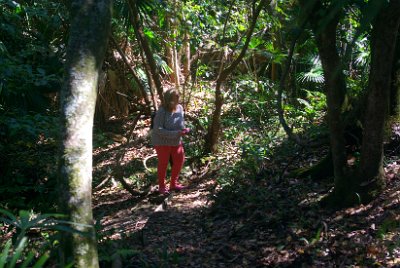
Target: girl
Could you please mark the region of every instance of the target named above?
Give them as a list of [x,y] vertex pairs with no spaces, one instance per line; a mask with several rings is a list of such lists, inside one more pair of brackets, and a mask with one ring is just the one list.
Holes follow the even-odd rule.
[[178,179],[184,160],[184,151],[182,141],[182,136],[186,135],[190,130],[184,127],[184,115],[183,108],[179,103],[179,94],[176,90],[172,89],[165,92],[163,106],[158,110],[154,119],[153,130],[151,136],[151,141],[156,151],[158,159],[158,175],[159,193],[164,194],[168,193],[165,183],[165,177],[169,159],[172,158],[171,178],[170,183],[169,190],[182,190],[184,187],[178,183]]

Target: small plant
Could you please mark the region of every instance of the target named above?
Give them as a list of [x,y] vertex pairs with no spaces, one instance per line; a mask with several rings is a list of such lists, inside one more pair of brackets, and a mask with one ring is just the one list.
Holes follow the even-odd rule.
[[46,262],[49,258],[49,254],[45,253],[40,257],[38,259],[34,265],[30,264],[34,261],[35,255],[35,251],[29,251],[29,253],[25,255],[24,252],[26,250],[28,242],[28,237],[23,237],[20,241],[15,249],[13,249],[12,244],[12,239],[8,240],[1,252],[0,259],[0,268],[12,268],[16,266],[18,262],[18,267],[24,268],[28,267],[37,268],[43,267]]
[[55,219],[58,218],[66,217],[61,214],[36,214],[32,212],[21,210],[18,217],[6,210],[0,208],[0,213],[7,217],[0,217],[0,221],[4,222],[5,224],[9,225],[9,228],[16,228],[16,236],[13,240],[16,242],[14,243],[19,245],[29,231],[33,229],[48,230],[71,231],[75,231],[69,226],[71,222]]
[[16,232],[13,241],[15,241],[14,245],[19,245],[24,238],[30,230],[37,229],[40,231],[47,230],[63,231],[70,232],[79,233],[85,236],[85,233],[79,231],[71,226],[78,226],[91,227],[90,225],[80,224],[64,220],[60,220],[60,218],[65,218],[65,215],[59,214],[37,214],[32,211],[21,210],[18,217],[6,210],[0,208],[0,213],[7,217],[0,217],[0,221],[4,222],[5,224],[9,225],[9,228],[15,228]]

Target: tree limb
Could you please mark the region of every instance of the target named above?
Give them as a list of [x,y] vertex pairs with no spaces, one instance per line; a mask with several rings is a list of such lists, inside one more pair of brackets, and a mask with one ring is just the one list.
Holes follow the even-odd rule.
[[[131,65],[130,64],[125,54],[119,46],[113,36],[111,34],[110,39],[114,46],[116,48],[124,62],[128,68],[134,79],[139,88],[140,91],[147,105],[150,107],[150,102],[148,99],[148,97],[144,86],[138,77],[135,71]],[[155,101],[153,98],[153,106],[156,107]]]

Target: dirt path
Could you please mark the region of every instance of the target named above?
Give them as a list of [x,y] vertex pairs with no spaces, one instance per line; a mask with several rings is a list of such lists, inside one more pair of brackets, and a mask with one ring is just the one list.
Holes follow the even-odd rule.
[[[155,194],[151,194],[141,199],[136,199],[120,189],[104,190],[95,194],[95,217],[101,221],[101,233],[100,249],[104,257],[119,252],[121,256],[119,264],[113,267],[345,267],[353,265],[357,267],[374,267],[378,265],[385,267],[397,267],[400,263],[400,253],[398,240],[400,229],[398,212],[399,206],[400,180],[390,180],[387,189],[377,200],[366,206],[359,206],[334,212],[324,209],[312,204],[317,196],[329,189],[329,184],[287,179],[276,182],[266,182],[258,187],[243,187],[238,194],[229,193],[227,200],[220,191],[216,199],[212,198],[216,183],[212,177],[179,193],[173,193],[166,200]],[[104,267],[111,267],[108,262]]]
[[[94,215],[98,222],[100,256],[109,256],[100,262],[102,267],[211,267],[400,267],[400,197],[400,162],[397,157],[388,160],[385,169],[387,176],[387,189],[372,203],[338,211],[331,211],[318,206],[318,200],[328,193],[332,186],[332,180],[314,180],[272,176],[271,174],[259,179],[251,177],[240,179],[236,184],[216,190],[216,178],[211,175],[198,182],[189,182],[190,187],[182,192],[172,194],[167,198],[161,197],[153,191],[142,197],[135,197],[118,186],[108,186],[94,193]],[[114,167],[113,160],[117,151],[110,148],[105,154],[98,157],[99,163],[96,175],[100,182]],[[127,154],[126,177],[138,168],[127,164],[136,162],[135,158],[141,159],[145,153],[150,154],[150,150],[142,153],[132,150]],[[275,169],[280,171],[280,165],[276,165]]]
[[[189,188],[177,193],[172,193],[167,197],[161,197],[155,192],[139,200],[134,198],[124,191],[115,189],[114,191],[104,190],[96,193],[95,205],[94,209],[96,218],[101,218],[102,234],[109,241],[114,241],[113,246],[122,249],[138,250],[138,254],[130,258],[128,267],[208,267],[207,263],[213,262],[218,267],[218,259],[222,260],[220,268],[225,261],[225,256],[217,256],[215,249],[209,242],[211,236],[213,240],[218,240],[218,236],[207,229],[207,222],[204,218],[204,213],[211,205],[208,198],[211,192],[215,187],[215,182],[212,178],[202,182],[192,184]],[[220,234],[220,239],[224,238],[225,234]]]

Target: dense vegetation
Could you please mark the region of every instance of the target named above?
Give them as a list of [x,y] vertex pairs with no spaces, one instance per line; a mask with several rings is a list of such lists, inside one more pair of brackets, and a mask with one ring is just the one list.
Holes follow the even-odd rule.
[[[399,258],[398,232],[400,227],[398,215],[399,92],[400,46],[399,40],[400,1],[362,0],[320,1],[315,0],[189,1],[165,0],[155,1],[133,0],[65,1],[5,0],[0,2],[0,222],[0,267],[40,267],[45,266],[112,267],[244,267],[279,266],[289,267],[372,266],[396,266]],[[185,139],[186,161],[182,176],[189,188],[181,193],[164,198],[156,195],[156,159],[149,141],[151,115],[160,107],[164,91],[170,88],[178,88],[185,111],[186,123],[193,131]],[[171,226],[160,224],[166,218]]]

